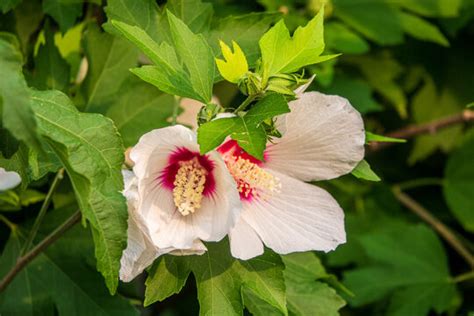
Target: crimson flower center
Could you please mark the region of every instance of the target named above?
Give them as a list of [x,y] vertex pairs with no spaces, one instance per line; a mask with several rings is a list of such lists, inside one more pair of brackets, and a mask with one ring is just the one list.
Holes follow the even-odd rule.
[[167,165],[160,175],[158,179],[161,185],[172,191],[174,204],[179,212],[184,216],[186,216],[193,213],[201,207],[203,198],[212,195],[215,189],[215,181],[213,173],[214,169],[214,164],[207,155],[200,155],[199,152],[194,152],[182,146],[170,154]]
[[254,198],[267,198],[276,192],[278,192],[281,186],[279,179],[261,167],[262,162],[251,156],[241,149],[239,145],[233,140],[229,140],[217,149],[223,158],[229,171],[236,182],[239,193],[242,200],[251,200]]

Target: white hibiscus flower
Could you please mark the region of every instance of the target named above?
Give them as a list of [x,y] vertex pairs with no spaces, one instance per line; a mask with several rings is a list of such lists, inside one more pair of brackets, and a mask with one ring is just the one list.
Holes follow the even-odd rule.
[[11,171],[7,171],[3,168],[0,168],[0,191],[5,191],[14,188],[20,184],[21,180],[21,178],[19,174],[15,172]]
[[217,152],[212,152],[205,155],[200,155],[195,133],[185,127],[178,125],[152,131],[142,136],[138,143],[130,152],[130,158],[134,165],[133,170],[136,177],[135,208],[139,216],[137,222],[138,226],[143,224],[147,229],[150,242],[159,249],[169,248],[178,249],[184,253],[197,247],[204,250],[199,241],[218,241],[225,237],[236,222],[239,216],[241,208],[241,203],[234,179],[229,173],[224,162]]
[[242,259],[252,258],[263,253],[265,245],[280,254],[312,250],[331,251],[346,240],[343,211],[333,197],[323,189],[306,183],[304,181],[332,179],[350,172],[364,156],[365,133],[362,118],[346,99],[338,96],[330,96],[315,92],[302,93],[299,99],[289,103],[291,113],[278,118],[277,126],[284,135],[267,146],[264,162],[255,159],[247,154],[232,140],[226,142],[218,149],[237,183],[243,205],[243,210],[238,222],[229,235],[233,256]]
[[207,250],[202,242],[196,240],[190,249],[182,250],[171,248],[165,248],[161,249],[156,246],[151,239],[149,231],[145,221],[137,209],[137,205],[139,200],[137,183],[137,179],[131,171],[123,170],[123,174],[125,187],[123,193],[127,200],[128,210],[128,236],[127,247],[124,251],[121,259],[120,278],[123,281],[128,282],[132,280],[146,268],[151,265],[158,256],[168,253],[176,255],[181,255],[202,254]]

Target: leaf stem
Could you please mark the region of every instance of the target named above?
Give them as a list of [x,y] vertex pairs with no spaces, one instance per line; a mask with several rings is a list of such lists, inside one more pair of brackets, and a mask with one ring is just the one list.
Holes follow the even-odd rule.
[[63,178],[64,174],[64,170],[62,167],[57,173],[49,189],[44,201],[32,227],[20,255],[25,254],[30,247],[38,231],[42,221],[48,209],[52,199],[53,194],[57,187],[59,183]]
[[43,251],[53,243],[72,227],[80,221],[81,216],[81,212],[78,210],[62,224],[58,227],[46,237],[37,245],[30,251],[24,255],[19,258],[16,263],[13,267],[5,276],[0,283],[0,293],[4,291],[7,287],[13,280],[19,272],[21,272],[24,267]]
[[452,282],[454,283],[458,283],[466,281],[472,279],[474,279],[474,271],[470,271],[459,275],[452,278]]
[[427,186],[441,186],[443,183],[443,179],[439,178],[418,178],[420,179],[415,179],[402,182],[397,184],[397,188],[398,187],[402,190],[407,190],[420,187]]
[[258,94],[252,94],[254,95],[249,95],[234,111],[234,113],[237,113],[244,110],[247,106],[257,98]]
[[393,192],[398,201],[434,228],[435,231],[458,253],[468,264],[472,268],[474,268],[474,256],[470,252],[461,242],[457,237],[450,229],[434,216],[425,208],[416,201],[402,191],[399,186],[394,186],[392,189]]
[[[400,129],[389,133],[384,136],[395,138],[399,138],[406,139],[423,134],[435,134],[438,130],[454,125],[474,121],[474,111],[467,109],[462,112],[454,115],[441,118],[427,123],[410,125],[406,127]],[[369,145],[369,150],[374,152],[392,145],[396,143],[381,143],[371,142]]]
[[15,231],[17,227],[17,225],[12,222],[6,217],[4,215],[0,214],[0,221],[4,222],[10,229],[11,231]]

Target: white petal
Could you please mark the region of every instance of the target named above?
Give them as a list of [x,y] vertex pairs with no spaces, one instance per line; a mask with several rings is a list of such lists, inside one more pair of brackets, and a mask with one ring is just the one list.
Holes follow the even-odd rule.
[[211,152],[208,157],[213,161],[215,166],[213,172],[216,183],[214,194],[210,197],[204,197],[200,208],[195,213],[184,216],[176,210],[171,191],[165,189],[158,185],[144,183],[144,187],[152,188],[143,194],[139,193],[143,198],[139,208],[142,215],[146,220],[150,228],[151,236],[155,244],[161,248],[171,247],[181,249],[191,249],[195,240],[199,239],[205,241],[218,241],[225,237],[236,222],[241,210],[241,204],[235,181],[229,173],[223,161],[217,153]]
[[197,143],[195,133],[183,126],[179,125],[153,130],[147,133],[142,136],[137,144],[133,148],[130,153],[130,158],[135,164],[133,168],[134,173],[140,180],[146,177],[155,176],[167,165],[169,154],[171,153],[180,147],[184,147],[192,151],[199,151],[199,147]]
[[121,258],[120,279],[123,281],[128,282],[132,280],[146,268],[153,263],[153,262],[158,256],[167,252],[159,249],[155,247],[147,235],[142,229],[141,225],[136,222],[135,216],[129,214],[128,225],[128,234],[127,247],[124,251]]
[[200,241],[199,240],[195,240],[193,244],[193,247],[189,249],[173,249],[169,254],[177,256],[200,255],[204,254],[207,250],[206,246]]
[[301,95],[299,99],[290,103],[290,113],[278,119],[277,125],[284,134],[281,139],[275,139],[275,144],[270,144],[267,148],[266,154],[267,160],[266,167],[297,178],[304,181],[332,179],[350,172],[364,156],[365,135],[363,121],[360,115],[350,104],[347,99],[337,96],[326,95],[316,92],[309,92]]
[[258,234],[266,246],[281,254],[311,250],[330,251],[346,241],[344,225],[344,213],[334,198],[326,191],[318,187],[303,182],[280,173],[268,170],[281,181],[281,192],[273,195],[266,200],[260,199],[254,199],[244,204],[244,210],[241,216]]
[[264,250],[263,244],[261,240],[252,227],[241,217],[240,218],[237,224],[231,231],[229,235],[230,245],[232,256],[239,259],[246,260],[250,259],[263,254]]
[[294,90],[294,92],[297,98],[300,98],[306,90],[312,83],[316,76],[317,75],[312,75],[305,84],[301,86]]
[[21,183],[21,178],[19,174],[15,172],[11,171],[7,171],[3,168],[0,168],[0,191],[5,191],[14,188]]

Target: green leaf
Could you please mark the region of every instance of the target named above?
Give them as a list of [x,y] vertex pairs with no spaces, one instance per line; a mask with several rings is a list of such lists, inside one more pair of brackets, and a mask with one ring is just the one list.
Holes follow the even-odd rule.
[[32,92],[31,103],[39,124],[39,131],[46,138],[49,145],[58,157],[65,168],[75,191],[78,204],[85,218],[90,222],[96,248],[97,268],[104,276],[110,292],[114,293],[118,284],[118,274],[122,252],[126,245],[127,235],[127,210],[125,200],[121,193],[123,186],[121,167],[124,161],[123,146],[115,128],[110,120],[98,114],[79,113],[66,95],[56,91]]
[[421,15],[432,17],[452,17],[457,16],[463,0],[401,0],[396,3],[406,9]]
[[48,25],[45,30],[45,43],[41,45],[35,58],[35,69],[33,76],[32,85],[41,90],[52,89],[59,90],[66,92],[69,87],[70,71],[70,67],[60,54],[58,49],[55,45],[55,42],[53,34]]
[[167,11],[171,12],[175,17],[184,22],[193,33],[204,33],[209,30],[214,11],[211,3],[203,2],[200,0],[171,0],[166,3],[161,15],[162,25],[166,30],[169,25],[167,21]]
[[366,143],[373,142],[385,142],[400,143],[404,143],[407,141],[404,139],[396,138],[379,135],[369,132],[366,131]]
[[97,26],[91,24],[86,31],[84,41],[84,47],[88,61],[88,72],[81,88],[86,100],[86,111],[105,113],[108,107],[115,102],[117,98],[117,94],[129,72],[130,68],[136,65],[138,56],[138,52],[126,41],[120,38],[101,32]]
[[249,154],[256,158],[260,160],[264,160],[264,155],[263,155],[266,145],[267,140],[266,133],[263,126],[259,126],[246,121],[245,118],[238,117],[234,119],[235,124],[232,131],[231,138],[237,141],[240,147]]
[[[424,83],[418,92],[414,97],[412,103],[413,120],[417,123],[424,123],[456,113],[462,110],[463,108],[456,96],[447,88],[437,92],[435,83],[433,79],[425,74]],[[452,150],[462,135],[462,126],[457,125],[438,131],[432,135],[420,135],[415,140],[415,144],[408,159],[409,164],[413,164],[427,157],[439,149],[445,152]],[[448,139],[451,141],[446,141]]]
[[6,13],[17,6],[21,1],[22,0],[0,0],[0,9],[4,15]]
[[386,231],[366,234],[360,238],[363,249],[370,260],[368,264],[348,272],[344,273],[345,285],[355,293],[355,297],[349,301],[353,306],[361,306],[388,296],[390,301],[386,315],[427,315],[432,308],[438,313],[442,313],[455,307],[459,299],[456,288],[450,278],[446,255],[441,243],[434,232],[424,226],[419,225],[415,226],[407,225],[396,229]]
[[282,95],[273,93],[268,95],[257,103],[242,117],[238,116],[234,117],[217,119],[201,125],[198,130],[198,142],[200,146],[200,152],[205,153],[219,146],[225,139],[229,135],[248,153],[258,159],[263,160],[263,154],[267,139],[264,128],[259,124],[265,120],[281,114],[290,112],[286,101]]
[[260,57],[260,52],[259,47],[255,44],[275,21],[281,17],[281,13],[263,12],[235,16],[231,16],[218,20],[216,27],[211,30],[208,37],[208,41],[212,48],[216,56],[220,56],[219,40],[228,43],[234,41],[238,43],[246,56],[249,66],[254,67],[258,58]]
[[180,20],[169,11],[167,13],[174,44],[177,54],[188,70],[191,82],[194,89],[201,97],[205,103],[210,102],[212,97],[212,90],[215,73],[215,67],[214,57],[211,49],[204,38],[201,34],[196,35]]
[[449,42],[436,26],[428,22],[423,19],[411,14],[400,12],[400,20],[403,28],[405,32],[416,38],[420,40],[430,41],[441,45],[447,47],[449,46]]
[[324,11],[322,8],[319,13],[304,27],[298,27],[291,38],[283,19],[263,35],[259,42],[259,45],[261,50],[264,76],[268,77],[280,73],[291,73],[297,71],[302,67],[324,61],[334,57],[335,56],[320,56],[324,49],[323,26],[323,21]]
[[118,0],[112,0],[107,2],[107,7],[105,8],[109,21],[104,27],[109,32],[116,34],[120,34],[110,22],[112,20],[118,21],[141,28],[155,41],[160,44],[165,40],[169,44],[173,43],[166,11],[169,11],[186,24],[193,33],[203,33],[208,31],[209,29],[213,14],[212,4],[203,2],[199,0],[171,0],[166,3],[161,11],[154,0],[141,0],[130,2]]
[[111,21],[112,25],[118,29],[122,34],[148,56],[156,66],[144,66],[140,68],[131,69],[133,73],[143,80],[156,86],[162,91],[173,95],[177,95],[198,100],[205,103],[207,102],[194,88],[189,74],[183,67],[179,61],[176,52],[173,47],[166,42],[159,44],[138,27],[128,25],[118,21]]
[[335,290],[325,283],[317,281],[329,277],[319,259],[312,253],[295,253],[283,256],[283,261],[286,267],[284,272],[286,288],[288,309],[291,315],[305,316],[316,315],[326,316],[339,315],[338,310],[345,305],[345,301],[337,294]]
[[146,288],[144,305],[147,306],[157,301],[162,301],[171,296],[180,292],[184,286],[190,273],[189,260],[173,260],[176,258],[163,256],[160,259],[155,261],[155,262],[149,271],[145,284]]
[[[374,92],[370,85],[364,80],[347,76],[343,74],[337,74],[334,78],[330,86],[327,88],[322,89],[324,93],[340,95],[348,99],[353,106],[362,114],[379,111],[383,109],[376,101],[373,97]],[[316,72],[318,78],[320,79],[320,72]]]
[[144,134],[154,129],[164,127],[169,125],[168,119],[172,117],[175,106],[177,101],[174,96],[164,94],[151,85],[138,79],[132,78],[133,80],[125,81],[123,88],[117,93],[117,101],[108,109],[107,116],[114,121],[116,126],[122,137],[125,147],[134,146],[140,137]]
[[368,43],[361,37],[347,27],[343,24],[338,22],[330,22],[325,25],[325,30],[324,30],[327,47],[331,48],[338,52],[350,54],[362,54],[368,52],[370,47]]
[[250,124],[259,124],[265,120],[269,119],[282,114],[290,112],[288,105],[284,97],[278,94],[269,94],[255,104],[244,116],[246,122]]
[[[187,275],[192,272],[196,280],[200,307],[200,315],[241,315],[243,310],[242,291],[247,290],[253,295],[261,299],[285,315],[287,314],[285,303],[285,287],[282,273],[283,266],[278,255],[268,252],[263,255],[251,260],[245,261],[236,260],[230,255],[228,242],[226,240],[219,243],[207,243],[208,251],[200,256],[179,257],[166,255],[162,257],[158,267],[151,270],[147,280],[146,302],[149,304],[179,291],[184,284]],[[155,290],[161,286],[165,286],[165,290]]]
[[445,171],[445,179],[443,183],[443,192],[450,209],[458,220],[467,231],[474,232],[474,197],[472,193],[474,192],[474,166],[471,159],[474,157],[474,139],[471,139],[451,155],[448,161]]
[[29,41],[32,34],[38,30],[40,23],[44,20],[44,15],[42,9],[42,5],[40,1],[21,1],[21,3],[16,7],[14,11],[16,31],[18,35],[20,42],[24,52],[25,52]]
[[381,45],[389,45],[401,43],[403,40],[403,31],[399,19],[397,9],[385,1],[375,0],[334,0],[334,15],[353,28],[368,38]]
[[234,41],[232,41],[233,47],[233,52],[224,42],[220,41],[221,50],[224,58],[224,60],[220,59],[215,59],[217,67],[222,77],[228,81],[234,83],[238,83],[241,78],[249,71],[248,64],[245,55],[238,44]]
[[162,37],[158,19],[158,7],[155,0],[137,0],[132,2],[119,0],[109,0],[104,10],[105,10],[109,21],[104,26],[105,30],[116,35],[120,35],[120,31],[116,30],[111,22],[111,20],[119,21],[127,24],[136,26],[142,29],[153,39],[159,42]]
[[[89,232],[79,225],[69,231],[45,251],[38,256],[20,272],[6,290],[0,296],[0,313],[7,315],[52,315],[57,314],[61,316],[76,315],[138,315],[138,311],[120,296],[110,296],[99,275],[93,268],[88,265],[92,258],[92,241]],[[13,231],[0,259],[0,275],[5,275],[6,271],[12,267],[21,251],[21,243],[17,233]],[[63,217],[71,212],[64,210],[59,210],[54,213],[61,211]],[[47,221],[51,221],[50,215]],[[59,225],[55,220],[53,223]]]
[[381,54],[374,56],[350,56],[345,59],[350,63],[358,67],[372,87],[372,88],[392,104],[402,118],[406,118],[408,114],[407,111],[407,100],[404,91],[399,85],[397,81],[403,72],[403,68],[398,61],[393,58],[388,54]]
[[1,38],[0,39],[0,67],[2,74],[0,77],[0,104],[3,109],[3,127],[9,130],[14,137],[25,142],[30,146],[39,150],[42,148],[37,133],[37,124],[29,103],[29,92],[22,73],[22,66],[23,62],[21,54],[13,44]]
[[381,180],[378,176],[370,167],[370,166],[366,160],[361,160],[351,173],[356,177],[360,179],[362,179],[370,181],[379,181]]
[[43,0],[43,11],[47,14],[54,18],[54,19],[59,25],[62,33],[64,33],[75,24],[76,19],[82,14],[82,9],[83,5],[82,1],[74,0]]
[[[295,316],[324,316],[339,315],[338,310],[345,305],[345,301],[328,284],[321,282],[329,277],[319,259],[310,251],[305,253],[298,253],[282,256],[283,261],[286,267],[284,271],[287,305],[289,314]],[[253,315],[283,315],[277,309],[266,303],[257,296],[253,295],[247,291],[244,291],[244,297],[245,305]]]

